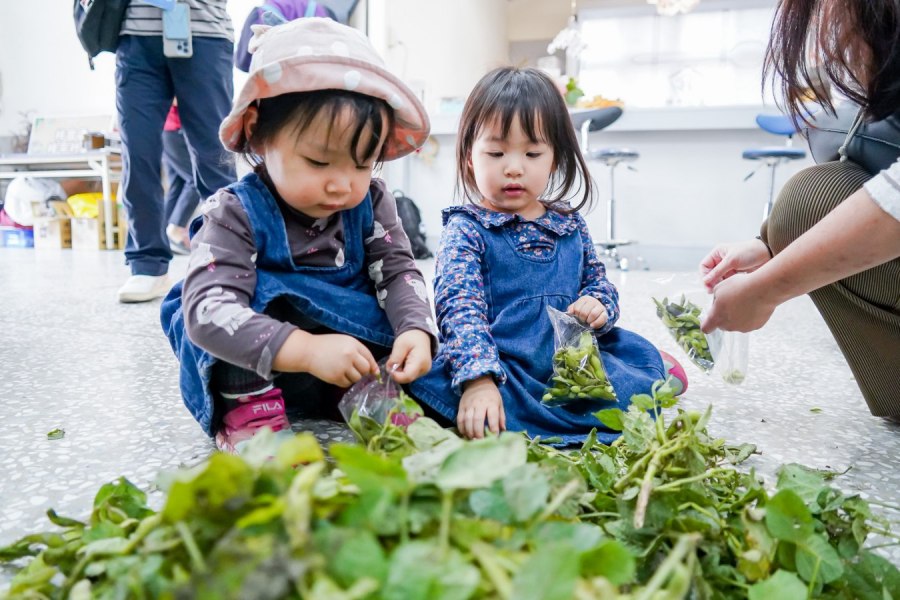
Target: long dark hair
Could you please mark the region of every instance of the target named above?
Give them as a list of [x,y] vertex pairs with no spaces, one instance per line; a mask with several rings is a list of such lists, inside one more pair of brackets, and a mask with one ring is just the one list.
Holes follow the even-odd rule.
[[[350,155],[358,166],[374,157],[376,163],[382,163],[386,145],[382,145],[379,155],[375,157],[375,151],[385,132],[393,128],[393,112],[384,100],[370,96],[342,90],[319,90],[309,92],[296,92],[263,99],[258,102],[258,116],[255,128],[240,150],[243,155],[253,166],[260,166],[260,160],[252,149],[263,147],[274,139],[283,128],[292,128],[293,136],[299,136],[307,129],[319,113],[325,111],[329,125],[328,134],[341,113],[348,109],[352,114]],[[367,139],[362,139],[367,127],[371,127],[371,136]]]
[[807,59],[811,55],[817,56],[821,63],[818,67],[841,93],[862,107],[870,120],[880,120],[897,111],[900,106],[900,0],[779,0],[765,61],[764,77],[776,76],[781,79],[785,103],[792,114],[804,120],[808,114],[802,106],[807,97],[804,88],[812,90],[819,102],[833,113],[834,106],[824,82],[815,76]]
[[[471,202],[478,197],[476,181],[469,163],[474,143],[482,128],[492,123],[499,123],[502,137],[507,136],[513,120],[517,116],[525,135],[533,142],[544,141],[554,150],[554,172],[549,185],[549,197],[543,201],[547,207],[562,213],[570,213],[593,204],[593,184],[579,146],[567,108],[560,93],[551,78],[537,69],[502,67],[491,71],[478,82],[466,102],[461,118],[456,151],[457,159],[456,195]],[[567,204],[569,197],[581,193],[581,201],[571,209]]]

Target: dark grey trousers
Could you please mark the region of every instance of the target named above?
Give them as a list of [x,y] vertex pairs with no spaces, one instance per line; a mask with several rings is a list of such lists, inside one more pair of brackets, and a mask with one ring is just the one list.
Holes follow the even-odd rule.
[[[878,416],[900,417],[900,259],[896,259],[811,292],[810,296],[829,327],[851,369],[872,414]],[[767,222],[763,224],[763,234],[775,253],[779,252],[817,223],[845,199],[860,188],[871,176],[860,167],[852,163],[831,162],[808,168],[796,174],[784,186]]]

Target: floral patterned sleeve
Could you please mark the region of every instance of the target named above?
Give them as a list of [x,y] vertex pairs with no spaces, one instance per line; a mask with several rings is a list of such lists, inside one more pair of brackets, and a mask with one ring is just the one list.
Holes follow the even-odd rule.
[[599,336],[611,330],[619,318],[618,292],[616,288],[606,277],[605,265],[599,259],[586,223],[580,214],[575,214],[583,242],[584,264],[581,282],[581,296],[587,295],[595,298],[601,302],[606,308],[608,319],[606,324],[596,331]]
[[444,352],[448,358],[454,390],[461,392],[463,383],[488,374],[493,375],[498,384],[506,382],[506,375],[500,364],[497,348],[492,338],[488,323],[481,264],[485,248],[483,240],[474,225],[465,217],[455,216],[448,221],[443,231],[435,267],[435,301],[437,318]]

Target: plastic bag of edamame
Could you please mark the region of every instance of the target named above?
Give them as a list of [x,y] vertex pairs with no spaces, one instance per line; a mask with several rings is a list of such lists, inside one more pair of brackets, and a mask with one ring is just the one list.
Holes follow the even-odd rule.
[[555,407],[581,401],[597,402],[617,400],[617,396],[608,378],[592,329],[574,317],[548,306],[547,311],[554,330],[555,350],[553,357],[553,375],[542,399],[543,404],[550,407]]
[[[705,335],[700,329],[702,305],[708,304],[706,291],[695,289],[665,296],[661,299],[651,298],[656,306],[656,314],[675,341],[693,363],[706,373],[716,371],[726,383],[739,384],[743,382],[747,374],[749,358],[749,334],[716,330]],[[670,284],[671,278],[660,282]]]
[[382,360],[379,364],[379,376],[368,375],[353,385],[344,395],[338,405],[338,409],[351,429],[361,441],[367,441],[389,421],[394,425],[405,427],[422,415],[423,411],[415,401],[405,394],[400,386],[396,384],[385,365],[386,360]]

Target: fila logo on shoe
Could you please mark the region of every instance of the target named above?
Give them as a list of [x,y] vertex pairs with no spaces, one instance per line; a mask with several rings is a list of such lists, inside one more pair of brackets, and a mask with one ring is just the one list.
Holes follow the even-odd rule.
[[283,409],[281,403],[276,401],[277,402],[260,402],[256,404],[252,407],[252,411],[254,415],[263,412],[279,412]]

